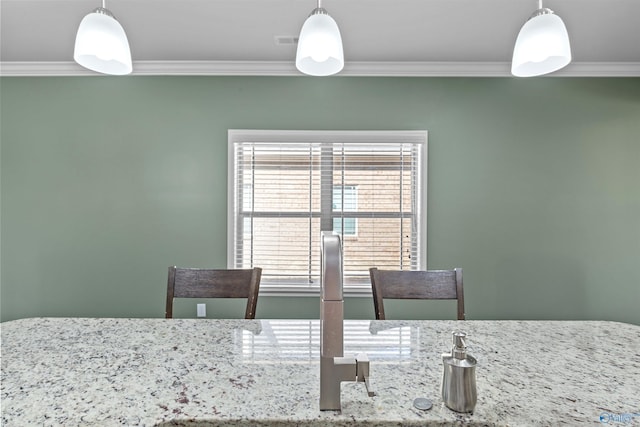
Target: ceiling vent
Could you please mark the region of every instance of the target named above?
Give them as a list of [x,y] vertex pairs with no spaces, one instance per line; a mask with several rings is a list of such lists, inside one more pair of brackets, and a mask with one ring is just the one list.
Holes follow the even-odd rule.
[[295,45],[298,43],[298,39],[300,39],[296,36],[275,36],[274,38],[276,46],[277,45]]

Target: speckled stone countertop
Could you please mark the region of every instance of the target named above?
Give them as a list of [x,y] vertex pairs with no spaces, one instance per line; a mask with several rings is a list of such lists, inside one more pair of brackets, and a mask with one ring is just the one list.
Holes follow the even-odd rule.
[[[345,321],[345,354],[368,352],[377,396],[368,398],[363,383],[342,383],[342,411],[319,411],[319,322],[306,320],[225,320],[34,318],[1,323],[1,418],[3,426],[110,426],[114,425],[265,426],[361,426],[492,425],[508,426],[545,425],[640,425],[640,326],[612,322],[478,321]],[[441,353],[450,351],[451,333],[455,328],[468,332],[469,353],[478,359],[477,374],[478,402],[474,414],[457,414],[444,406],[439,391],[442,372]],[[429,397],[435,405],[428,412],[413,408],[413,400],[418,397]]]

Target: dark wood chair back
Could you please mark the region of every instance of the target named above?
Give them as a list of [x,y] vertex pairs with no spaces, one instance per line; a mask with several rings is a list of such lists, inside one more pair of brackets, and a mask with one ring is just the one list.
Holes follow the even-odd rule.
[[165,318],[173,318],[173,298],[247,298],[245,319],[254,319],[261,277],[262,268],[244,269],[213,269],[179,268],[174,266],[169,268],[168,274],[166,308]]
[[370,268],[370,274],[376,319],[385,320],[385,315],[383,299],[448,299],[457,300],[457,320],[465,320],[462,268],[451,270],[405,271],[381,270]]

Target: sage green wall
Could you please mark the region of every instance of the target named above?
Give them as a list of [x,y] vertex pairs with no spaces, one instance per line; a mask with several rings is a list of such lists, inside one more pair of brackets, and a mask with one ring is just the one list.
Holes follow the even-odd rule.
[[[468,319],[604,319],[640,323],[640,79],[512,78],[200,77],[5,77],[1,78],[1,320],[34,316],[90,316],[163,317],[167,266],[226,266],[227,128],[297,129],[425,129],[429,130],[428,259],[429,268],[463,267]],[[257,317],[318,317],[318,299],[260,298]],[[403,318],[452,316],[453,306],[426,313],[421,306],[411,303],[395,307]],[[346,318],[373,318],[372,302],[367,297],[347,300]],[[227,318],[235,312],[211,314]],[[184,311],[195,311],[191,303]]]

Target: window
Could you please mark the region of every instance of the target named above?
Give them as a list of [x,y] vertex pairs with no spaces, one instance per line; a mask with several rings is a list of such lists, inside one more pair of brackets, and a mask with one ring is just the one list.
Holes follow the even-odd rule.
[[[357,212],[357,187],[353,185],[335,186],[334,184],[333,190],[332,203],[334,212]],[[344,236],[356,236],[357,232],[357,218],[349,218],[342,216],[337,218],[333,217],[333,231]]]
[[369,293],[370,289],[368,269],[373,266],[390,269],[424,269],[426,257],[426,131],[285,131],[229,130],[229,165],[228,268],[243,268],[262,267],[261,293],[300,294],[319,291],[320,247],[320,230],[331,230],[343,237],[345,293]]

